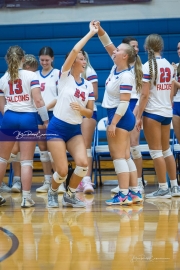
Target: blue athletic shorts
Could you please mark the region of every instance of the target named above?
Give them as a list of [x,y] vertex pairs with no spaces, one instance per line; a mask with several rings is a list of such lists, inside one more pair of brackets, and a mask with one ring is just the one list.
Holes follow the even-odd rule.
[[[37,112],[16,112],[9,110],[7,110],[4,114],[1,127],[2,137],[1,139],[4,140],[10,141],[14,140],[37,141],[37,137],[36,133],[38,132],[37,115]],[[2,136],[6,135],[7,137],[5,138]],[[9,135],[9,140],[8,138]]]
[[[119,128],[127,130],[128,132],[133,130],[135,125],[135,117],[130,108],[130,106],[129,106],[125,114],[120,120],[117,124],[116,127]],[[108,125],[111,124],[113,118],[117,108],[113,108],[111,109],[107,109],[108,121]]]
[[130,99],[130,104],[129,105],[132,112],[133,112],[134,109],[138,100],[139,99],[132,98],[134,99]]
[[171,123],[172,117],[166,117],[158,115],[145,112],[143,112],[143,116],[153,119],[158,122],[159,122],[163,125],[169,125]]
[[81,126],[80,124],[74,125],[67,123],[59,119],[54,116],[53,116],[49,124],[47,129],[46,136],[47,140],[56,139],[60,139],[66,142],[70,140],[72,138],[78,135],[82,135],[81,130]]
[[[38,125],[43,125],[44,123],[41,118],[39,114],[37,114],[37,119]],[[53,116],[53,111],[48,111],[49,121],[50,121]]]
[[174,102],[173,105],[173,115],[175,115],[180,116],[180,102]]

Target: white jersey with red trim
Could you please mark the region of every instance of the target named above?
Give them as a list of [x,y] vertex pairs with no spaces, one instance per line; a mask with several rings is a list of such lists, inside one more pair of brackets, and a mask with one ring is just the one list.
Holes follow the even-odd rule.
[[106,81],[106,84],[104,96],[102,104],[102,107],[107,108],[117,108],[120,102],[120,93],[126,93],[131,94],[132,89],[134,84],[134,77],[133,73],[129,70],[124,70],[120,72],[118,72],[116,71],[116,67],[115,64],[111,70],[110,74]]
[[[97,74],[93,68],[88,66],[86,70],[86,80],[90,81],[91,83],[98,82],[98,78]],[[95,103],[94,104],[94,109],[92,110],[97,111],[97,107]]]
[[[180,89],[178,89],[176,94],[173,99],[174,102],[180,102]],[[180,84],[180,74],[178,77],[177,75],[177,71],[176,74],[176,79]],[[180,63],[175,64],[178,66]]]
[[[157,64],[157,73],[156,86],[153,84],[154,80],[154,67],[153,70],[153,77],[151,81],[150,92],[147,104],[145,110],[146,112],[166,117],[172,117],[172,106],[170,97],[172,81],[174,80],[174,70],[171,64],[164,58],[156,58]],[[146,62],[143,66],[143,81],[146,82],[150,82],[149,62]]]
[[40,87],[39,82],[37,75],[33,72],[25,70],[20,69],[19,72],[19,79],[18,79],[12,83],[11,83],[9,74],[6,72],[2,78],[0,80],[0,95],[1,95],[5,96],[6,100],[6,104],[4,110],[5,111],[9,110],[17,112],[36,112],[36,108],[35,108],[32,96],[31,90],[35,88]]
[[[40,70],[36,71],[37,77],[38,75],[39,83],[40,81],[41,94],[45,103],[45,105],[47,105],[55,99],[57,98],[58,92],[58,82],[60,74],[60,70],[56,69],[52,69],[48,74],[44,76]],[[54,109],[52,108],[49,110],[51,111]]]
[[58,86],[58,96],[56,105],[55,105],[53,113],[55,117],[61,120],[71,124],[81,124],[83,118],[79,111],[75,110],[74,110],[70,107],[70,103],[75,102],[79,104],[81,106],[86,107],[88,100],[95,100],[94,95],[92,83],[82,78],[82,82],[79,84],[75,81],[74,77],[71,75],[70,70],[69,71],[63,72],[61,74]]

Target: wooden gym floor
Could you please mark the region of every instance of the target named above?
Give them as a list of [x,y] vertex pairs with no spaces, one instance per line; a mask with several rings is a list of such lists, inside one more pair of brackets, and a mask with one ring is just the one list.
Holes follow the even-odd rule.
[[[100,269],[104,270],[125,269],[142,270],[169,269],[180,269],[180,223],[179,216],[180,198],[175,199],[153,200],[145,200],[142,205],[134,205],[130,207],[112,206],[107,206],[104,201],[111,196],[110,189],[114,187],[115,181],[111,181],[105,182],[109,177],[102,178],[104,183],[102,187],[98,187],[93,195],[84,195],[78,192],[78,196],[85,201],[87,205],[87,209],[81,209],[63,208],[61,204],[62,195],[59,195],[60,208],[56,209],[48,209],[46,206],[47,198],[47,194],[36,194],[35,189],[40,186],[43,180],[43,176],[33,176],[32,197],[36,203],[35,207],[27,209],[21,209],[20,205],[21,201],[21,194],[3,194],[7,201],[6,205],[0,207],[0,270],[14,269],[12,270],[23,270],[34,269],[41,270],[56,269],[69,270],[73,269],[78,270],[95,270]],[[148,175],[145,178],[149,183],[145,189],[146,192],[151,192],[157,188],[157,182],[154,175]]]

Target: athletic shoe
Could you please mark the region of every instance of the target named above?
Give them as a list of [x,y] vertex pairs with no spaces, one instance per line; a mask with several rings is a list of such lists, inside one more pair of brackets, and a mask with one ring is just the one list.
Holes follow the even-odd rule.
[[172,197],[179,197],[180,195],[180,187],[178,186],[173,186],[171,189],[171,193]]
[[36,204],[35,203],[32,199],[30,194],[28,197],[23,197],[22,200],[21,207],[23,208],[27,208],[32,207]]
[[133,192],[135,191],[131,190],[129,192],[130,197],[131,196],[133,203],[139,203],[143,202],[143,199],[141,194],[138,190],[138,192]]
[[71,206],[77,208],[86,207],[86,204],[80,200],[76,197],[76,193],[72,193],[72,194],[70,197],[68,193],[64,193],[63,195],[62,204],[64,206]]
[[1,205],[5,204],[6,200],[0,195],[0,205]]
[[164,190],[160,188],[158,190],[151,193],[145,195],[145,198],[148,199],[164,198],[165,198],[167,199],[172,197],[171,194],[170,189],[168,188],[165,190]]
[[93,187],[94,183],[91,182],[91,179],[89,179],[85,181],[81,181],[76,190],[78,192],[83,192],[85,194],[90,194],[94,192],[94,188]]
[[120,192],[117,194],[111,199],[105,201],[107,205],[131,205],[133,202],[131,197],[128,192],[127,196],[126,194],[125,196],[122,192]]
[[48,195],[48,202],[47,207],[50,208],[58,208],[59,207],[58,198],[58,193],[56,192],[52,192],[49,188]]
[[47,193],[50,187],[50,182],[48,181],[44,181],[43,185],[35,190],[37,191],[35,192],[43,193]]
[[13,183],[12,187],[11,192],[15,193],[19,193],[23,190],[22,189],[21,181],[17,180],[14,180]]
[[161,211],[166,210],[171,210],[171,207],[172,201],[167,199],[164,199],[160,198],[162,199],[157,200],[159,199],[149,200],[146,201],[146,202],[151,204],[157,207],[157,209]]
[[118,186],[112,189],[111,188],[111,192],[116,194],[119,193],[120,189],[119,188],[119,184]]
[[93,187],[94,183],[91,182],[91,180],[84,182],[84,188],[83,193],[85,194],[89,194],[94,193],[94,188]]
[[66,190],[63,182],[61,185],[60,183],[60,185],[57,192],[59,193],[57,194],[62,194],[66,192]]
[[139,182],[138,183],[138,187],[140,191],[141,194],[145,193],[144,192],[144,186],[142,182],[143,181]]
[[0,192],[9,193],[11,192],[11,188],[8,186],[3,182],[2,182],[0,186]]

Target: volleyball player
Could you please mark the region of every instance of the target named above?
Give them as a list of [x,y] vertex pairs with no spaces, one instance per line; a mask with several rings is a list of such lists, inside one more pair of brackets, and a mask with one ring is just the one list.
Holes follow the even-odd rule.
[[[146,38],[144,46],[148,54],[148,60],[143,67],[143,84],[140,98],[138,114],[137,115],[137,122],[136,127],[140,130],[142,122],[141,117],[143,113],[143,126],[145,137],[149,146],[151,158],[152,157],[159,184],[158,190],[144,196],[147,198],[170,198],[176,196],[180,196],[180,189],[177,182],[175,161],[171,151],[169,143],[170,135],[170,126],[172,118],[172,101],[174,93],[174,70],[171,64],[165,59],[160,56],[164,46],[163,38],[157,34],[151,34]],[[170,190],[166,181],[166,172],[167,170],[170,180],[171,186],[171,190]]]
[[[130,205],[137,202],[142,202],[142,197],[139,191],[137,180],[137,170],[135,165],[130,156],[130,133],[133,129],[135,125],[135,117],[130,109],[129,105],[132,89],[135,82],[135,78],[133,74],[130,70],[130,63],[135,62],[135,69],[137,66],[136,57],[136,53],[133,47],[127,44],[123,43],[116,48],[103,28],[99,24],[98,36],[100,40],[110,56],[113,60],[115,65],[111,71],[109,76],[106,81],[106,85],[105,92],[102,104],[103,107],[107,108],[108,120],[107,135],[110,152],[118,179],[120,190],[113,198],[106,200],[106,204],[111,205],[119,204],[120,205]],[[141,88],[141,82],[136,73],[137,89]]]
[[[6,100],[5,111],[3,118],[1,129],[2,134],[0,144],[0,181],[1,183],[5,174],[7,163],[11,152],[15,142],[15,140],[19,140],[20,148],[21,177],[22,185],[22,200],[21,207],[27,208],[35,205],[35,202],[32,200],[30,190],[31,190],[33,158],[36,142],[34,139],[25,138],[27,130],[33,133],[38,131],[37,120],[37,110],[45,125],[48,125],[48,117],[47,110],[41,95],[38,78],[34,72],[23,70],[24,52],[19,46],[12,46],[7,50],[6,58],[8,66],[8,70],[0,80],[0,93],[5,96]],[[5,204],[5,199],[0,195],[0,205]],[[8,142],[7,139],[10,135],[10,139]],[[36,110],[34,103],[38,109]],[[18,135],[20,131],[20,138]]]

